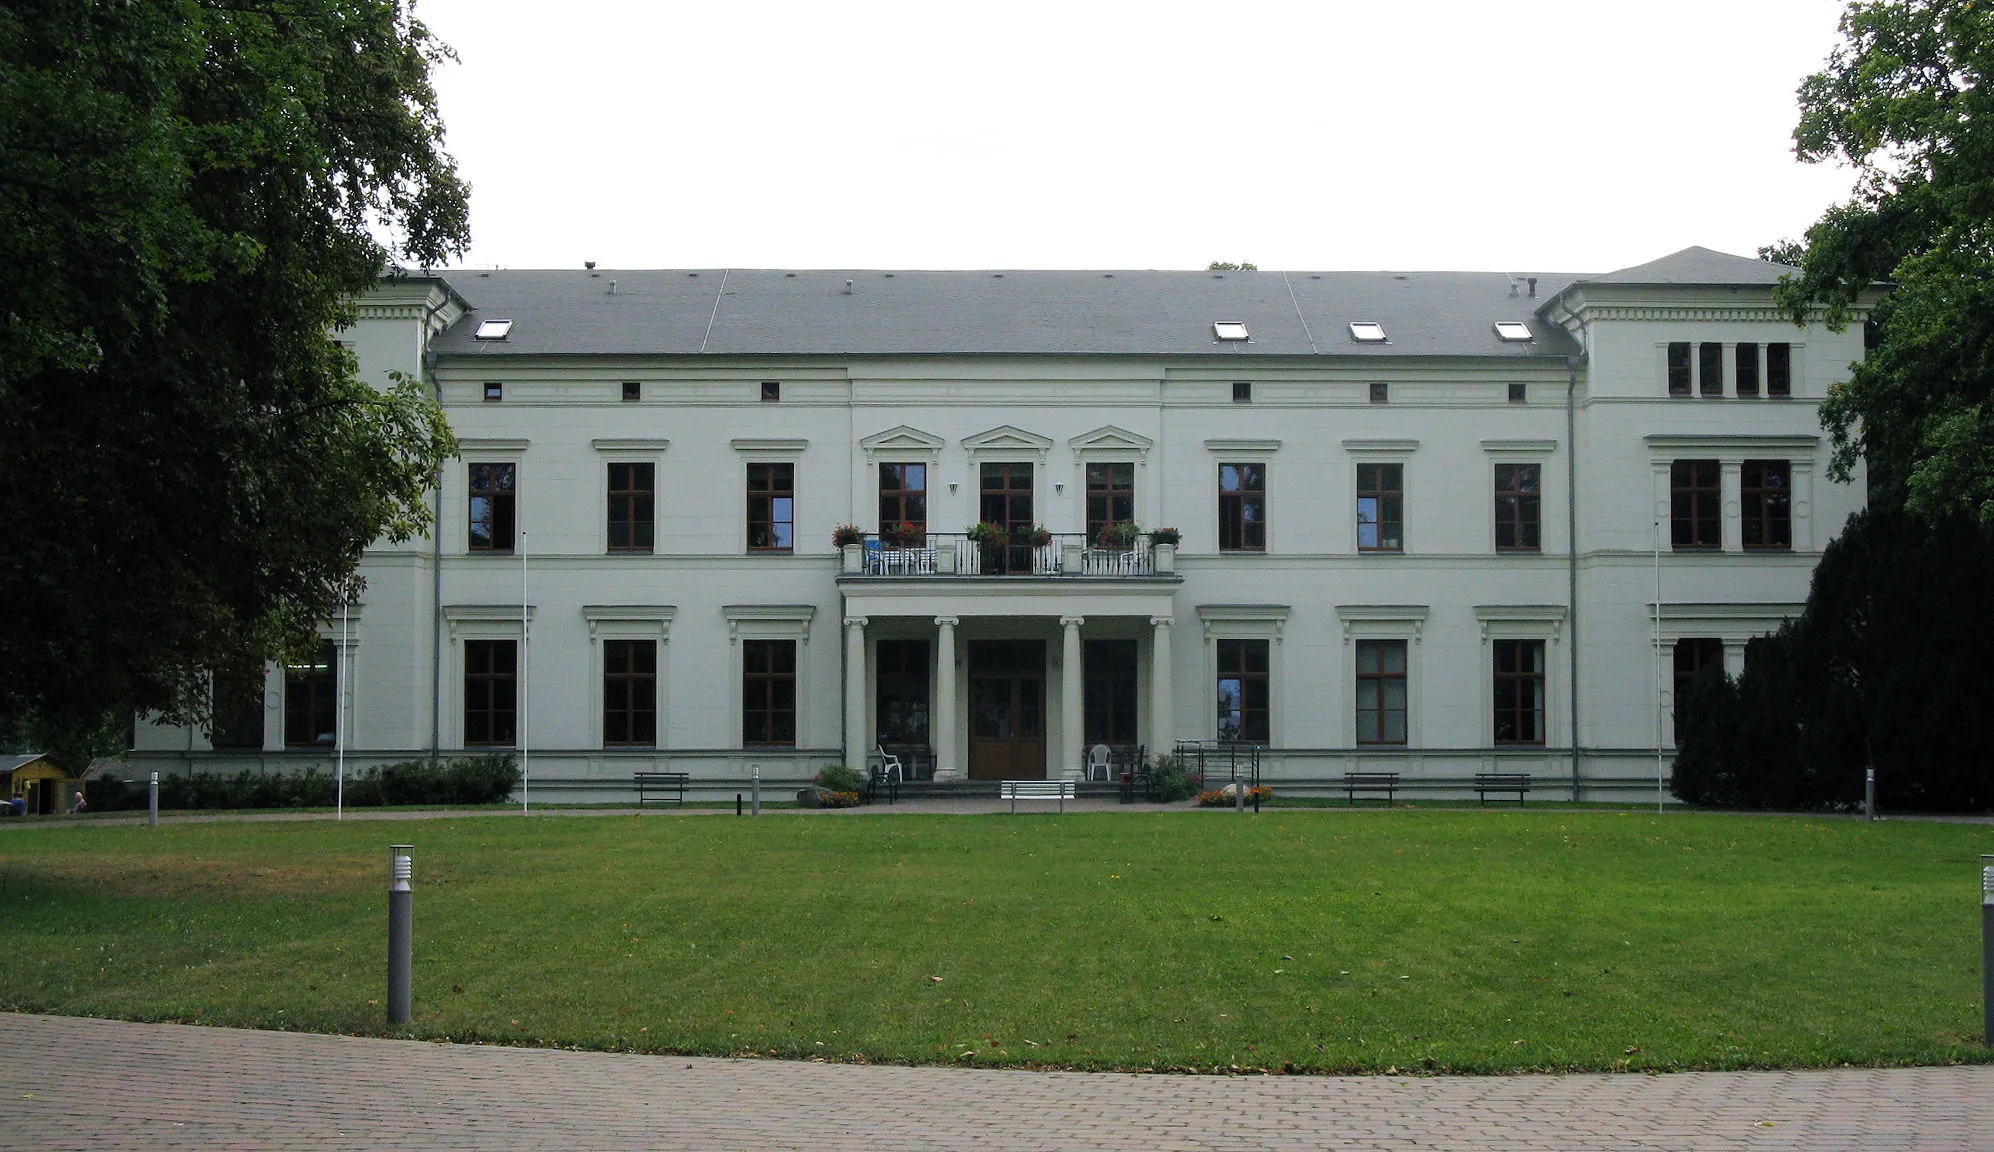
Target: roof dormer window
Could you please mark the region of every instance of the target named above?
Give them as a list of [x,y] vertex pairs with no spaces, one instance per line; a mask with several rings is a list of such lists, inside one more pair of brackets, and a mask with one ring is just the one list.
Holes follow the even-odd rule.
[[1510,321],[1497,321],[1494,325],[1495,332],[1502,341],[1509,342],[1526,342],[1533,341],[1534,337],[1528,325],[1522,322]]
[[1249,331],[1245,323],[1240,321],[1217,321],[1212,324],[1215,341],[1248,341],[1250,337]]
[[490,319],[480,321],[474,338],[478,340],[501,340],[507,338],[514,321],[510,319]]
[[1386,333],[1381,324],[1376,322],[1351,322],[1348,326],[1352,339],[1358,342],[1371,343],[1379,343],[1388,342]]

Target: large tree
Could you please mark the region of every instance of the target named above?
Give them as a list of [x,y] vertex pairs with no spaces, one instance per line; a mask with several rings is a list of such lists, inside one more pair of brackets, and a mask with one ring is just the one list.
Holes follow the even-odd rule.
[[1849,320],[1849,307],[1879,280],[1895,284],[1874,314],[1873,351],[1829,397],[1822,416],[1835,441],[1834,475],[1846,480],[1857,460],[1867,458],[1877,500],[1905,503],[1931,520],[1961,511],[1994,522],[1994,7],[1983,0],[1855,0],[1840,20],[1844,40],[1821,71],[1802,82],[1795,152],[1807,161],[1839,160],[1854,166],[1859,178],[1852,199],[1829,210],[1808,232],[1800,275],[1783,287],[1782,301],[1799,315],[1819,306],[1836,322]]
[[362,382],[334,334],[391,258],[432,265],[461,252],[467,240],[467,195],[445,151],[429,70],[449,53],[397,0],[13,0],[0,9],[0,731],[77,744],[134,709],[195,721],[209,712],[211,674],[259,666],[336,609],[363,549],[376,538],[405,539],[425,527],[425,491],[452,443],[440,413],[416,381],[380,389]]

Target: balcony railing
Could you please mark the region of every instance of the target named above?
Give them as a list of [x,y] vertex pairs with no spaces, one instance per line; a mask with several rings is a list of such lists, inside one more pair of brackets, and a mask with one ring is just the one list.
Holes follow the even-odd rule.
[[1036,544],[1026,537],[981,542],[961,533],[929,532],[918,543],[886,542],[870,535],[858,549],[856,562],[848,550],[845,566],[846,574],[895,578],[922,577],[1023,576],[1046,577],[1139,577],[1170,573],[1175,566],[1167,560],[1159,567],[1157,551],[1147,534],[1139,535],[1128,548],[1097,548],[1085,533],[1050,533],[1050,539]]

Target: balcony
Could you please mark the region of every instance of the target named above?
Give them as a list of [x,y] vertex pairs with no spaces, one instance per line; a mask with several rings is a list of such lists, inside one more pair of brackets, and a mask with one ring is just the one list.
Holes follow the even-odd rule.
[[1020,537],[992,541],[973,539],[965,533],[926,533],[917,544],[888,543],[873,535],[843,548],[842,575],[847,578],[934,579],[978,577],[1107,578],[1174,577],[1176,544],[1155,544],[1147,533],[1138,535],[1127,548],[1098,548],[1085,533],[1044,533],[1036,540]]

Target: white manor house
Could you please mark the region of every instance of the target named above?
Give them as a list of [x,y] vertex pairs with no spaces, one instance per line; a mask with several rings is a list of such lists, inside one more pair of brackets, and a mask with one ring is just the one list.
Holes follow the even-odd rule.
[[1831,483],[1817,405],[1863,353],[1861,327],[1795,326],[1770,301],[1781,266],[1695,248],[1607,275],[1417,272],[572,270],[423,273],[386,280],[345,333],[367,379],[400,370],[432,383],[462,446],[443,474],[433,538],[368,551],[363,595],[311,665],[267,669],[262,711],[230,717],[213,731],[139,724],[131,769],[326,767],[342,734],[347,766],[525,746],[536,799],[625,800],[636,772],[689,772],[696,791],[740,793],[752,775],[790,788],[830,763],[868,764],[883,746],[923,781],[1079,777],[1095,744],[1156,755],[1188,740],[1262,745],[1261,774],[1279,790],[1327,789],[1349,771],[1397,771],[1412,787],[1463,793],[1476,772],[1528,772],[1543,796],[1652,797],[1673,695],[1704,666],[1741,670],[1744,643],[1799,612],[1821,550],[1863,501],[1862,486]]

